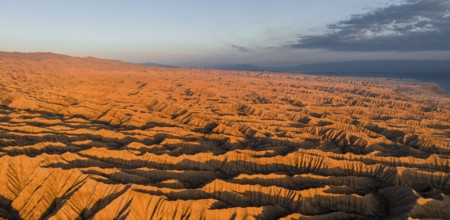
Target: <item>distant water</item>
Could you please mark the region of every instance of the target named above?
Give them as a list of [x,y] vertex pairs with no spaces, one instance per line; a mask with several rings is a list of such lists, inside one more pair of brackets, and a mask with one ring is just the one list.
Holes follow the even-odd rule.
[[408,73],[397,73],[393,74],[383,73],[309,73],[317,75],[338,76],[342,76],[361,77],[384,78],[395,79],[407,80],[411,80],[419,82],[429,82],[438,84],[441,91],[450,94],[450,73],[446,74],[430,74]]

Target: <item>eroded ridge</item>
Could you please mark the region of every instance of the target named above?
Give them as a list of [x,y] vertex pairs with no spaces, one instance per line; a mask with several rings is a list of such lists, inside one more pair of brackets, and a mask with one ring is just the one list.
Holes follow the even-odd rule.
[[92,58],[76,58],[51,54],[0,53],[0,219],[234,219],[289,219],[434,218],[447,218],[450,214],[450,96],[437,92],[428,85],[413,83],[401,83],[391,80],[325,77],[303,75],[193,69],[169,69],[140,66]]

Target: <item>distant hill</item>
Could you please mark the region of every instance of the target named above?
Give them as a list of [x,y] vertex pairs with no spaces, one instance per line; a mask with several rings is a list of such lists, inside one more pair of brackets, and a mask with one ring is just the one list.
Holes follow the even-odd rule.
[[253,71],[264,71],[264,68],[248,64],[235,64],[237,65],[232,65],[217,67],[217,69],[232,70],[236,70]]
[[323,73],[394,73],[431,73],[435,74],[439,73],[450,74],[450,60],[443,61],[429,60],[377,60],[373,61],[356,61],[334,62],[324,63],[308,64],[291,67],[281,68],[274,68],[278,71],[289,72],[300,72]]
[[443,61],[427,60],[377,60],[375,61],[354,61],[336,62],[324,63],[308,64],[291,67],[281,68],[272,68],[270,71],[307,73],[324,75],[341,76],[368,77],[390,78],[405,79],[411,79],[423,82],[429,82],[438,83],[442,91],[449,93],[450,91],[450,60]]
[[306,73],[323,75],[342,76],[365,77],[393,78],[402,79],[412,79],[424,82],[431,82],[438,83],[443,91],[450,92],[450,60],[441,61],[431,60],[376,60],[372,61],[353,61],[335,62],[307,64],[289,67],[260,67],[248,64],[244,64],[232,65],[219,68],[218,69],[232,70],[255,71],[289,72],[294,73]]
[[172,68],[179,68],[178,66],[168,65],[156,63],[148,62],[144,62],[146,63],[138,63],[136,64],[147,66],[155,66],[159,67]]
[[70,56],[48,52],[35,52],[31,53],[13,52],[8,52],[0,51],[0,58],[5,59],[27,60],[41,61],[45,60],[56,59],[66,59],[71,58]]
[[436,74],[450,74],[450,60],[441,61],[431,60],[376,60],[372,61],[354,61],[332,62],[317,63],[286,67],[262,67],[249,64],[239,64],[214,67],[218,69],[233,70],[260,71],[289,72],[316,73],[318,74],[323,73],[329,73],[334,75],[341,74],[369,74],[367,75],[376,74],[421,74],[425,73]]
[[117,70],[121,70],[133,68],[144,68],[138,65],[121,61],[113,60],[91,57],[79,57],[53,53],[49,52],[35,52],[31,53],[15,52],[6,52],[0,51],[0,60],[20,60],[26,62],[51,62],[52,66],[69,67],[80,69],[93,69],[110,70],[108,71]]

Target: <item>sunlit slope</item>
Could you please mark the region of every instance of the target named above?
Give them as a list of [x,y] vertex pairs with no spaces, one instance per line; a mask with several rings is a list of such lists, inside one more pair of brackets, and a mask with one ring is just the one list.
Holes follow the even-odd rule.
[[435,91],[431,86],[414,83],[399,83],[392,80],[347,78],[198,69],[170,69],[141,66],[92,58],[77,58],[46,53],[25,54],[17,53],[0,53],[0,219],[205,219],[295,219],[408,218],[445,218],[450,216],[450,97]]

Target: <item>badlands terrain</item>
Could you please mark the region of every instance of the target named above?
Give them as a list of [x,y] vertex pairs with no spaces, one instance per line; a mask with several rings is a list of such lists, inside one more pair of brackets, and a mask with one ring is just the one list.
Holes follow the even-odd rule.
[[390,80],[316,76],[310,75],[180,68],[174,69],[142,66],[93,58],[78,58],[48,53],[0,53],[0,219],[300,219],[394,219],[450,218],[450,96],[439,92],[434,85]]

